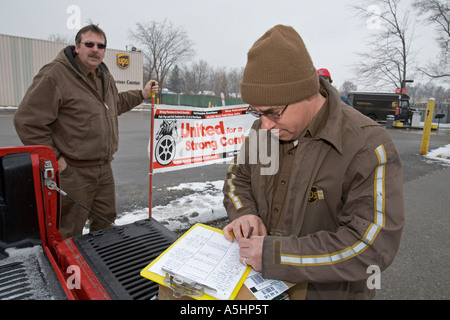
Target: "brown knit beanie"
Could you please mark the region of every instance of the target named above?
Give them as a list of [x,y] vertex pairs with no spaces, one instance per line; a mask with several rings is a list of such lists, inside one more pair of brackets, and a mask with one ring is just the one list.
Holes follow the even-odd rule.
[[292,27],[280,25],[277,25],[265,33],[261,38],[257,40],[248,53],[248,61],[243,74],[243,78],[241,84],[241,94],[243,102],[256,106],[279,106],[301,101],[312,96],[319,91],[319,82],[316,70],[313,64],[309,54],[300,36]]

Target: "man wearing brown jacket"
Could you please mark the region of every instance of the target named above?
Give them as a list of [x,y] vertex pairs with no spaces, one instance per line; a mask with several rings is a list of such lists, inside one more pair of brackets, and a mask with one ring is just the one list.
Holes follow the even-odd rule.
[[80,30],[75,39],[76,45],[68,47],[61,51],[54,61],[44,66],[36,76],[18,108],[14,118],[14,123],[19,137],[25,145],[47,145],[53,149],[58,160],[62,189],[69,195],[107,220],[105,221],[95,216],[89,216],[89,212],[76,205],[70,200],[63,196],[60,229],[62,236],[66,238],[82,234],[83,227],[89,217],[91,231],[109,228],[116,217],[115,186],[111,163],[118,146],[118,116],[142,103],[143,99],[150,97],[152,92],[157,92],[158,86],[157,81],[149,81],[143,90],[135,90],[119,93],[112,77],[103,61],[107,42],[105,33],[96,25],[88,25]]
[[[367,281],[373,270],[384,270],[392,263],[398,249],[404,221],[402,168],[394,143],[385,129],[341,101],[339,93],[327,82],[319,79],[308,52],[301,38],[293,28],[279,25],[266,32],[250,49],[241,85],[242,99],[251,106],[248,111],[258,117],[234,164],[230,165],[224,187],[224,201],[231,223],[224,228],[225,236],[232,242],[230,232],[234,233],[240,245],[241,263],[250,265],[265,277],[289,281],[307,288],[306,299],[365,299],[374,297],[375,289]],[[277,170],[271,174],[263,173],[268,161],[261,161],[260,146],[252,145],[253,135],[261,135],[265,129],[279,139],[278,153],[270,155],[273,161],[278,161]]]

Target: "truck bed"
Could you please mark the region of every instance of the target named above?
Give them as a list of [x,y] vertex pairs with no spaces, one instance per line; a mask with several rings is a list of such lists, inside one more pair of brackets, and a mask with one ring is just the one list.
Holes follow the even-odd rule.
[[[157,299],[158,293],[158,285],[140,276],[140,271],[170,246],[177,239],[176,235],[153,219],[147,219],[127,225],[105,230],[94,232],[66,240],[73,242],[81,255],[95,274],[96,277],[112,300],[144,300]],[[66,297],[57,277],[41,246],[30,241],[25,241],[18,244],[21,248],[17,247],[0,248],[0,300],[65,300]]]
[[0,243],[0,300],[65,300],[66,296],[46,255],[41,245],[28,241],[24,241],[13,247],[6,247]]
[[58,180],[56,156],[51,148],[43,146],[24,146],[21,147],[0,148],[0,300],[18,300],[22,299],[41,300],[57,299],[138,300],[157,299],[158,285],[140,276],[140,271],[170,246],[177,239],[176,235],[152,218],[126,225],[99,231],[63,240],[59,232],[60,212],[60,195],[48,186],[48,182],[57,184]]
[[177,239],[176,235],[153,219],[146,219],[127,225],[95,232],[72,238],[73,242],[112,300],[145,300],[156,299],[158,294],[158,285],[140,276],[140,271],[144,268],[170,246]]

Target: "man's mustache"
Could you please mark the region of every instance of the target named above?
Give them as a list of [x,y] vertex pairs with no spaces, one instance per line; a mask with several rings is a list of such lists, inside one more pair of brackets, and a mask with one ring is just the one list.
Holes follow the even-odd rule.
[[89,57],[92,57],[100,59],[101,58],[99,54],[94,52],[90,52],[92,53],[89,53]]

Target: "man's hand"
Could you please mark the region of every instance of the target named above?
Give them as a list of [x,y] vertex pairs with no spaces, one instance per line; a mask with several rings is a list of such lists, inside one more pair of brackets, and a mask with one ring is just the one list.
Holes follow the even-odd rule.
[[267,230],[262,221],[257,215],[245,215],[233,221],[223,228],[225,238],[232,243],[234,239],[230,232],[232,232],[239,244],[240,250],[240,261],[242,264],[252,266],[255,271],[262,271],[262,254],[264,238],[267,234]]
[[255,271],[262,272],[262,255],[264,239],[264,236],[253,236],[249,239],[243,238],[238,241],[240,249],[240,261],[242,264],[251,266]]
[[229,233],[233,232],[234,236],[238,241],[243,238],[247,237],[251,227],[253,227],[253,231],[251,235],[254,236],[263,236],[267,235],[266,229],[262,221],[258,216],[254,215],[245,215],[233,221],[229,224],[223,228],[225,237],[228,241],[233,242],[233,236]]
[[61,156],[57,162],[58,164],[58,172],[61,173],[67,168],[67,164],[64,157]]
[[159,90],[159,86],[158,82],[154,80],[150,80],[145,86],[143,90],[142,89],[142,94],[145,100],[151,97],[152,96],[152,92],[156,94]]

